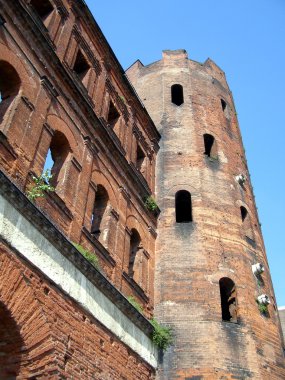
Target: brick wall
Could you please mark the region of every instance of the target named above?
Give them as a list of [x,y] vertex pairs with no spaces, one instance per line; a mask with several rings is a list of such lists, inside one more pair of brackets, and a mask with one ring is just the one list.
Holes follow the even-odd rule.
[[[184,50],[163,52],[163,59],[145,67],[138,61],[128,70],[127,74],[139,94],[162,136],[157,162],[156,194],[161,212],[158,224],[158,238],[156,244],[155,296],[155,316],[174,329],[175,343],[166,353],[158,375],[158,379],[228,379],[232,378],[277,379],[284,377],[284,359],[275,299],[248,171],[233,100],[223,72],[215,63],[208,59],[204,64],[189,60]],[[191,193],[193,221],[186,223],[176,223],[175,199],[181,190]],[[224,278],[236,287],[230,290],[228,313],[232,310],[230,317],[222,315],[220,285]],[[266,293],[271,299],[267,316],[261,314],[257,306],[256,296]],[[183,87],[184,102],[179,105],[172,101],[172,85],[179,85]],[[252,265],[258,262],[262,263],[266,269],[259,279],[253,275]],[[214,142],[211,153],[206,154],[205,135],[210,135]],[[247,179],[243,185],[236,177],[242,173]],[[188,207],[187,202],[182,204],[182,210]]]

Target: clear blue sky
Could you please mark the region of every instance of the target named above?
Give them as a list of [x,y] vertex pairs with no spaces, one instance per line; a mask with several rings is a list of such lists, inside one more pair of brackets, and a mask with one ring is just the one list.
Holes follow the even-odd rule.
[[180,0],[172,1],[168,0],[140,1],[126,0],[106,2],[87,0],[89,7],[124,69],[131,65],[138,58],[145,64],[161,59],[161,51],[165,49],[186,49],[191,59],[203,62],[210,56],[226,73],[228,82],[234,96],[255,195],[278,305],[285,305],[285,250],[283,244],[285,208],[284,193],[285,182],[283,165],[285,161],[284,113],[285,109],[285,0],[240,0],[236,1],[222,0]]

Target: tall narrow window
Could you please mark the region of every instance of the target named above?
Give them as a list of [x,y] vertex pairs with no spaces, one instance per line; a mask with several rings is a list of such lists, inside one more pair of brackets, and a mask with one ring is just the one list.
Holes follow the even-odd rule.
[[217,145],[215,139],[212,135],[208,134],[204,134],[203,136],[204,140],[204,144],[205,150],[204,154],[208,156],[209,157],[217,159]]
[[223,111],[226,118],[229,118],[230,114],[229,113],[229,109],[228,105],[224,99],[221,99],[221,106]]
[[252,226],[250,216],[248,213],[247,209],[243,206],[240,207],[240,208],[242,223],[243,223],[243,227],[246,237],[247,237],[251,240],[254,241],[254,235]]
[[175,198],[176,219],[177,224],[178,223],[183,223],[192,222],[192,208],[191,195],[188,191],[184,190],[181,190],[176,193]]
[[50,24],[54,8],[52,4],[49,0],[31,0],[30,2],[36,12],[41,19],[45,26],[48,28],[49,24]]
[[176,84],[171,86],[171,100],[175,105],[179,106],[184,103],[183,89],[182,85]]
[[96,190],[95,196],[95,200],[93,212],[92,216],[92,220],[91,233],[95,235],[98,239],[99,238],[103,231],[108,228],[107,217],[109,199],[108,194],[106,190],[102,185],[98,185],[97,192]]
[[90,65],[87,60],[79,48],[78,50],[75,61],[73,66],[73,70],[81,81],[87,88],[88,82],[88,76],[90,68]]
[[50,147],[47,154],[45,163],[44,168],[51,170],[52,178],[51,182],[53,186],[57,189],[57,192],[61,190],[66,176],[68,158],[71,152],[71,150],[68,141],[62,132],[56,132],[55,133],[51,141]]
[[143,174],[145,174],[146,166],[146,156],[144,152],[140,146],[141,145],[137,144],[136,162],[136,166],[139,171]]
[[109,110],[107,119],[107,123],[113,128],[115,127],[119,119],[120,115],[113,103],[114,102],[110,101]]
[[139,252],[142,248],[141,243],[141,239],[139,234],[136,229],[132,229],[131,232],[130,244],[129,263],[129,276],[135,280],[138,284],[140,281],[140,252]]
[[221,102],[222,110],[225,111],[227,107],[227,103],[223,100],[225,99],[221,99]]
[[2,123],[4,116],[15,98],[19,92],[21,83],[19,76],[15,69],[6,61],[0,61],[0,123]]
[[241,218],[243,222],[245,221],[248,215],[248,212],[246,208],[242,206],[240,207],[241,217]]
[[219,284],[220,288],[221,306],[222,314],[222,318],[224,321],[233,322],[237,322],[237,307],[236,292],[236,288],[234,282],[230,279],[225,277],[220,279]]

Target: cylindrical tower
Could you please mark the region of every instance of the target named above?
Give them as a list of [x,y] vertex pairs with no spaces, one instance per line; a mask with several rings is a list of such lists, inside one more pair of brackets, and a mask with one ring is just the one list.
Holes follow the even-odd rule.
[[155,313],[158,320],[171,326],[174,334],[174,343],[165,353],[158,375],[159,379],[271,379],[285,379],[284,358],[281,332],[268,265],[233,100],[223,72],[215,63],[208,59],[204,64],[189,60],[184,50],[163,51],[163,59],[147,66],[138,61],[128,70],[127,74],[149,112],[162,136],[157,162],[156,197],[162,213],[159,218],[156,252],[155,303]]

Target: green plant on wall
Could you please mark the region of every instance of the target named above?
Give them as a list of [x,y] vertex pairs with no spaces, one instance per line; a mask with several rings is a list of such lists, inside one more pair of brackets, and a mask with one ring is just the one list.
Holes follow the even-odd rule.
[[153,197],[150,196],[145,199],[145,203],[144,203],[146,208],[150,211],[154,212],[155,211],[158,209],[158,206],[156,202]]
[[99,270],[100,269],[98,257],[93,253],[87,250],[79,244],[75,243],[72,243],[77,250],[92,264],[95,268]]
[[127,298],[130,303],[134,306],[136,310],[142,314],[143,314],[143,309],[142,307],[136,300],[133,296],[128,296]]
[[261,303],[257,300],[256,300],[258,307],[259,310],[262,315],[267,315],[268,313],[268,305],[266,304]]
[[173,336],[171,328],[160,325],[154,318],[150,320],[150,322],[154,328],[154,330],[152,336],[152,340],[155,345],[163,351],[164,351],[172,344],[173,340]]
[[45,197],[47,191],[48,192],[54,192],[55,190],[53,186],[51,186],[50,182],[52,178],[52,176],[49,169],[45,170],[39,177],[33,176],[32,179],[34,183],[34,184],[31,188],[27,193],[29,200],[33,202],[36,199],[41,197]]
[[[154,329],[151,337],[154,344],[160,349],[164,351],[172,344],[173,340],[173,336],[171,328],[163,326],[160,324],[154,318],[148,321],[152,324],[152,325]],[[136,310],[142,314],[143,312],[142,306],[139,304],[133,296],[128,296],[127,298],[130,303],[136,308]]]

